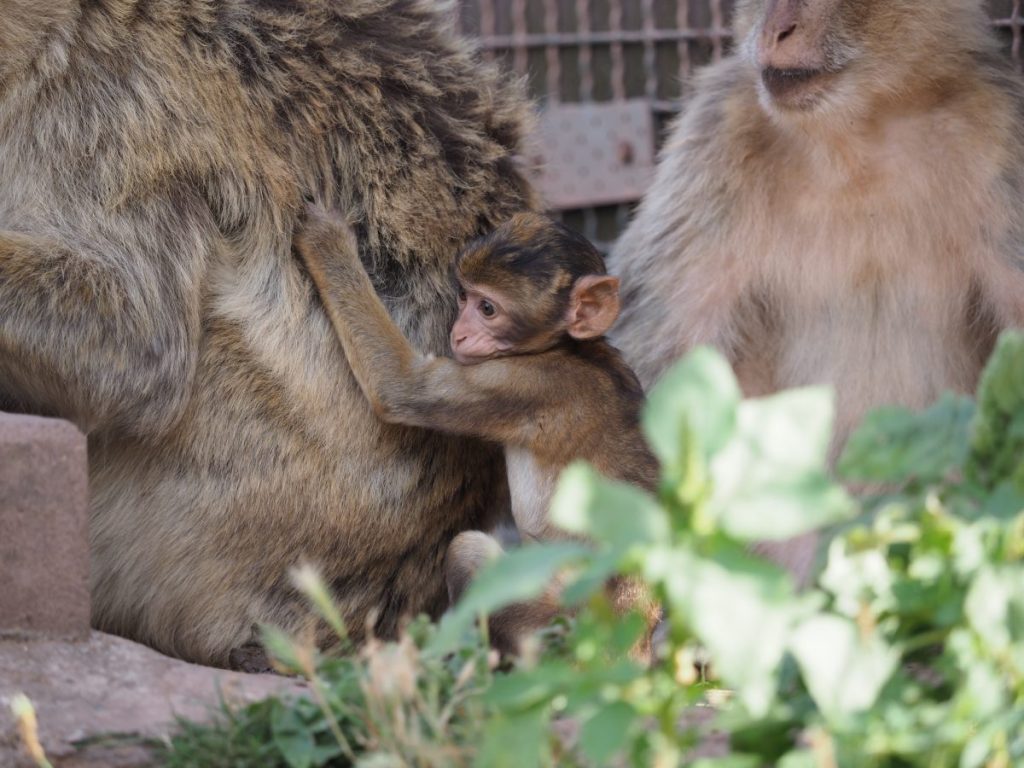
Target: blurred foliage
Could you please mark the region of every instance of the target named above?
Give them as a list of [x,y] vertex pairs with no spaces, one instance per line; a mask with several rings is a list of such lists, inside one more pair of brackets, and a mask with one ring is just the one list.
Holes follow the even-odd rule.
[[[342,656],[320,656],[310,645],[268,630],[265,642],[284,668],[300,671],[314,682],[312,700],[269,700],[229,714],[214,726],[185,725],[166,756],[171,765],[364,766],[698,766],[702,768],[1007,768],[1024,762],[1024,335],[1004,334],[982,378],[976,401],[947,394],[926,411],[880,408],[851,437],[837,467],[848,494],[826,468],[833,408],[829,392],[812,388],[744,402],[727,363],[711,350],[696,350],[669,372],[650,396],[644,428],[663,468],[656,496],[607,480],[582,463],[565,470],[551,511],[560,526],[593,539],[594,547],[554,544],[526,547],[500,558],[473,583],[463,602],[435,627],[418,621],[398,643],[375,643]],[[566,578],[565,601],[580,610],[540,635],[532,652],[499,668],[477,619],[510,602],[535,596],[556,571]],[[639,618],[615,616],[601,586],[614,571],[642,576],[664,604],[666,631],[657,662],[645,670],[626,654],[644,628]],[[751,553],[749,543],[819,531],[826,557],[813,589],[798,591],[787,572]],[[326,621],[345,636],[323,587],[308,574],[298,580]],[[242,745],[260,757],[228,763],[220,758]]]

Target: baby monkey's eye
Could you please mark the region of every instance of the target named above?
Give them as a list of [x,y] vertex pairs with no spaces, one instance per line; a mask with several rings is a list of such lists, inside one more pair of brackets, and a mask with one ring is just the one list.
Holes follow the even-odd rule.
[[485,317],[489,318],[494,316],[496,310],[493,304],[489,301],[485,299],[482,299],[479,304],[479,308],[481,312]]

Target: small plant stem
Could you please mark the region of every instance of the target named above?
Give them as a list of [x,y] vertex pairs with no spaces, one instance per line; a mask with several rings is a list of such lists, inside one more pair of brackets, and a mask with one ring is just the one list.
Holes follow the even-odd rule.
[[351,745],[345,736],[328,702],[323,690],[321,681],[311,663],[305,671],[309,680],[313,697],[323,713],[333,735],[346,756],[355,764],[356,757]]

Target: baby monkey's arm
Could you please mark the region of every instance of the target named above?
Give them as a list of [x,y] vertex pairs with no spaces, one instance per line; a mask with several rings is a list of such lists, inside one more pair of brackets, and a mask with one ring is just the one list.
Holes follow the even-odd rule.
[[415,350],[396,326],[375,291],[358,257],[358,244],[351,227],[340,215],[311,204],[295,236],[295,245],[314,282],[359,386],[380,418],[388,422],[482,437],[505,443],[523,441],[528,424],[525,415],[531,412],[524,400],[540,400],[538,393],[514,392],[507,385],[514,378],[513,363],[498,359],[471,366],[463,366],[450,359],[424,355]]

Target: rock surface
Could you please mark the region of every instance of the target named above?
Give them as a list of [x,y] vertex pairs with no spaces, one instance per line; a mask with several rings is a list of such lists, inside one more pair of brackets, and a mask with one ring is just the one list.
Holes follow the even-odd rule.
[[85,436],[70,423],[60,420],[0,413],[0,585],[0,635],[86,638],[89,631],[88,484]]
[[[0,639],[0,766],[21,768],[33,765],[22,753],[9,701],[18,691],[26,694],[36,708],[40,741],[53,765],[63,768],[132,768],[149,764],[151,753],[145,739],[164,739],[172,732],[177,715],[200,721],[217,711],[221,697],[230,704],[241,704],[271,695],[299,695],[307,689],[303,682],[275,675],[251,675],[195,665],[169,658],[139,644],[94,631],[85,642]],[[103,740],[110,735],[136,737]]]

